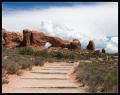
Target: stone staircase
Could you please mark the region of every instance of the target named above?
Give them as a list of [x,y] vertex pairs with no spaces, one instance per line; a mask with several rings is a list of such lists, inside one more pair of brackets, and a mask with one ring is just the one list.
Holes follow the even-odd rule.
[[82,89],[81,91],[80,89],[76,83],[75,84],[73,80],[70,80],[69,75],[68,75],[70,71],[76,64],[70,63],[64,63],[60,62],[60,63],[55,62],[53,63],[48,63],[44,65],[46,66],[34,68],[32,71],[29,71],[29,74],[24,74],[21,76],[20,77],[16,82],[12,83],[12,82],[6,85],[7,86],[7,90],[2,89],[3,93],[83,93]]

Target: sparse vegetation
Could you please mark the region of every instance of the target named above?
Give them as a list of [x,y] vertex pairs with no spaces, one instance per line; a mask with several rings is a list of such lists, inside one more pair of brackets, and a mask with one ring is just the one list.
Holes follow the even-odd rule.
[[[43,66],[45,62],[64,61],[70,63],[71,63],[82,60],[88,60],[91,58],[96,58],[96,61],[91,61],[90,63],[86,63],[84,62],[79,64],[79,65],[76,69],[77,75],[76,79],[84,84],[89,86],[88,92],[118,92],[118,86],[117,88],[118,83],[117,66],[117,64],[104,64],[111,61],[114,61],[114,57],[111,55],[109,55],[102,53],[95,52],[95,53],[81,55],[80,53],[76,51],[64,50],[60,50],[48,52],[47,50],[39,51],[33,51],[32,48],[28,47],[20,47],[22,48],[14,49],[9,49],[3,48],[2,61],[3,61],[2,66],[2,83],[8,83],[8,80],[5,79],[6,74],[14,74],[21,75],[22,72],[19,70],[24,69],[29,69],[31,70],[33,65],[38,66]],[[101,60],[97,60],[100,58],[102,58]],[[7,56],[6,58],[4,57]]]
[[95,52],[95,53],[81,55],[80,53],[76,51],[72,51],[68,50],[67,51],[63,50],[53,51],[49,52],[46,50],[38,51],[34,51],[29,47],[23,47],[20,49],[20,53],[23,54],[27,55],[38,56],[46,58],[50,58],[65,59],[73,59],[82,60],[80,59],[85,60],[87,59],[101,57],[106,58],[106,54],[102,53]]
[[8,63],[10,64],[6,64],[6,68],[5,68],[7,72],[7,73],[12,74],[16,74],[19,69],[19,65],[16,63]]
[[45,62],[44,61],[41,57],[36,57],[34,63],[34,65],[39,66],[43,66]]
[[88,92],[94,92],[94,93],[98,92],[113,93],[111,92],[115,93],[118,92],[118,66],[114,64],[103,64],[98,62],[96,63],[90,62],[92,63],[86,63],[82,62],[84,63],[80,63],[78,67],[76,67],[76,71],[77,75],[76,80],[77,78],[78,82],[80,82],[84,84],[89,86]]
[[27,46],[23,46],[25,47],[21,47],[20,50],[20,54],[33,55],[35,55],[32,53],[34,53],[32,49],[33,48],[31,48]]
[[[23,69],[27,69],[31,70],[32,69],[32,65],[34,65],[35,61],[35,57],[33,56],[31,56],[32,51],[33,52],[31,48],[25,47],[18,49],[9,49],[3,48],[3,52],[2,57],[3,55],[2,59],[3,58],[2,61],[2,69],[5,69],[1,71],[3,72],[2,73],[6,74],[4,72],[5,70],[7,74],[15,74],[20,75],[21,74],[20,70]],[[25,51],[26,50],[25,54],[26,53],[29,55],[24,55],[24,52],[22,52],[23,54],[22,55],[17,51],[21,51],[21,49]],[[40,59],[39,58],[39,63],[44,63],[44,60],[39,57]],[[7,56],[7,58],[6,58],[3,56]]]

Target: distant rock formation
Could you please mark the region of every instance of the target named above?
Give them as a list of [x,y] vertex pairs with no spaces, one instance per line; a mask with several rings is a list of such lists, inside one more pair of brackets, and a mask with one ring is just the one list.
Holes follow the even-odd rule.
[[73,39],[73,42],[70,42],[70,44],[69,48],[72,49],[81,49],[81,44],[79,40],[77,39]]
[[[4,46],[10,48],[14,48],[18,46],[32,46],[30,47],[35,48],[39,50],[46,48],[45,47],[46,43],[50,43],[52,45],[48,48],[53,47],[57,47],[58,49],[58,47],[67,49],[80,50],[81,48],[81,44],[79,40],[77,39],[73,39],[73,41],[69,42],[71,41],[64,40],[60,38],[46,35],[43,32],[31,30],[29,29],[25,29],[23,30],[23,34],[18,32],[16,32],[8,31],[2,28],[2,35],[3,39],[1,40],[5,40],[2,42],[4,42]],[[87,47],[88,50],[95,50],[95,46],[93,41],[89,41],[89,43]]]
[[75,39],[71,42],[67,41],[57,37],[48,36],[46,35],[42,32],[33,31],[28,29],[24,29],[23,32],[23,38],[22,45],[30,45],[40,47],[44,47],[44,45],[48,42],[50,42],[52,44],[51,47],[59,47],[73,49],[80,49],[81,45],[79,40],[77,39]]
[[102,53],[106,53],[105,49],[103,47],[102,52]]
[[4,29],[2,29],[2,35],[4,42],[4,46],[9,48],[13,48],[19,46],[22,40],[22,34],[18,32],[14,32],[8,31]]
[[99,53],[100,53],[100,50],[97,50],[94,52]]
[[93,41],[91,40],[90,39],[88,46],[87,44],[87,49],[90,50],[95,50],[95,45]]
[[44,47],[44,45],[48,42],[50,42],[52,45],[52,47],[60,47],[64,45],[66,44],[64,43],[68,42],[57,37],[47,36],[42,32],[32,31],[33,30],[24,29],[23,32],[23,38],[22,45],[29,45],[38,46],[42,47],[40,46]]

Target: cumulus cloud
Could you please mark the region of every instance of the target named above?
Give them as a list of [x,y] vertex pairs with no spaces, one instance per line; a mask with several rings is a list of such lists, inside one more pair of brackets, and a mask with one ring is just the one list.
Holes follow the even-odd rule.
[[95,6],[78,6],[80,5],[69,7],[51,7],[42,10],[38,8],[35,8],[28,10],[11,11],[8,15],[7,13],[2,15],[2,27],[7,29],[10,30],[22,32],[23,29],[28,28],[36,30],[45,32],[46,34],[60,37],[64,39],[72,40],[74,38],[78,38],[81,42],[83,47],[85,47],[88,43],[89,40],[93,40],[95,43],[97,48],[98,47],[106,47],[106,49],[110,49],[108,51],[116,51],[118,47],[114,48],[114,45],[116,44],[111,43],[112,39],[109,41],[107,37],[108,36],[112,37],[115,36],[117,40],[118,32],[118,3],[116,2],[113,2],[109,3],[101,3]]
[[112,53],[117,53],[118,51],[118,37],[112,37],[111,39],[107,44],[105,50],[106,48],[107,52]]

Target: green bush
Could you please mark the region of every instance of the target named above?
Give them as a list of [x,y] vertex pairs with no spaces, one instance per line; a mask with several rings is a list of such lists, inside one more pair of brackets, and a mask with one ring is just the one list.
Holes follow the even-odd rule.
[[20,50],[20,54],[33,55],[34,55],[34,53],[32,49],[33,48],[31,48],[27,46],[23,46],[25,47],[21,47]]
[[49,54],[53,57],[57,57],[56,58],[60,59],[64,57],[63,53],[59,51],[53,51]]
[[48,52],[47,50],[44,50],[35,52],[34,53],[35,56],[40,56],[46,58],[50,58],[51,56]]

